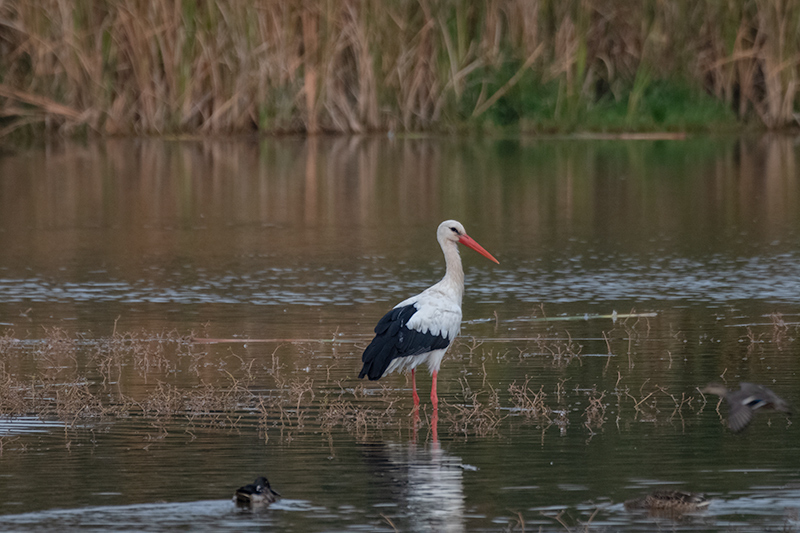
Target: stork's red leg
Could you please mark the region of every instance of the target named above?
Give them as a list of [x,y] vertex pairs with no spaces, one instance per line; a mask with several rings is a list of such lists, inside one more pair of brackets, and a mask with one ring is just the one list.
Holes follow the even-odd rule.
[[419,407],[420,403],[420,400],[417,391],[415,377],[415,369],[411,369],[412,385],[412,395],[415,407]]
[[434,410],[438,409],[437,381],[438,371],[433,371],[432,375],[431,398],[432,405]]

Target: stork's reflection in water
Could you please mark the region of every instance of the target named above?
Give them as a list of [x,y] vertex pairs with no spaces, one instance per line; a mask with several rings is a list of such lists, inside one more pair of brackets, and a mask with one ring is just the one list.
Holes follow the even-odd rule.
[[[426,424],[415,412],[412,419],[413,429],[411,442],[374,442],[367,445],[367,461],[373,465],[376,477],[382,481],[376,491],[380,501],[381,512],[394,526],[403,531],[431,531],[460,532],[466,529],[464,519],[465,510],[463,477],[464,471],[461,458],[447,453],[438,442],[438,413],[435,409]],[[426,425],[431,429],[428,433],[423,432]]]

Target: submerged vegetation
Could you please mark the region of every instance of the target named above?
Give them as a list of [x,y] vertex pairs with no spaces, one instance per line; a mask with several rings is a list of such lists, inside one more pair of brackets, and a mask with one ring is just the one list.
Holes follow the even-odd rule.
[[[542,442],[551,430],[562,436],[569,431],[583,432],[590,438],[610,426],[616,431],[628,431],[637,423],[683,427],[687,418],[711,410],[723,425],[724,415],[716,398],[711,399],[699,389],[674,391],[634,372],[638,344],[648,339],[651,330],[647,319],[624,319],[602,337],[609,355],[594,354],[592,365],[603,370],[589,383],[579,383],[585,358],[570,334],[532,337],[510,339],[517,348],[498,353],[474,339],[464,339],[451,355],[451,366],[475,369],[457,380],[457,387],[434,413],[425,405],[417,417],[404,394],[385,383],[376,388],[355,380],[356,360],[336,355],[337,346],[324,366],[313,362],[320,344],[311,340],[283,341],[260,357],[240,356],[235,349],[220,350],[177,332],[115,334],[97,339],[74,336],[59,328],[48,328],[41,339],[23,340],[9,332],[0,338],[0,450],[18,437],[2,433],[2,423],[25,419],[64,426],[68,443],[73,437],[103,421],[131,419],[143,424],[148,448],[154,429],[160,436],[175,431],[191,434],[199,429],[256,429],[265,444],[273,436],[289,443],[297,434],[323,434],[330,441],[342,432],[362,440],[387,432],[414,432],[426,427],[436,436],[440,413],[444,431],[452,436],[464,438],[493,436],[531,425],[541,430]],[[795,341],[798,325],[788,326],[777,313],[756,339],[750,331],[740,339],[748,344],[748,353],[762,350],[763,339],[771,332],[771,342],[785,347]],[[539,382],[527,374],[521,378],[515,361],[529,369],[532,358],[563,375],[556,381]],[[500,377],[486,371],[486,358],[504,361],[510,377]],[[359,341],[350,339],[340,346],[347,354]],[[661,364],[678,367],[670,354]]]
[[673,2],[596,0],[495,0],[488,2],[408,0],[367,0],[287,2],[211,1],[16,0],[0,3],[0,137],[11,132],[97,132],[103,134],[154,134],[260,132],[351,132],[513,128],[525,132],[731,129],[754,123],[773,130],[796,125],[800,65],[800,3],[777,0],[681,0]]

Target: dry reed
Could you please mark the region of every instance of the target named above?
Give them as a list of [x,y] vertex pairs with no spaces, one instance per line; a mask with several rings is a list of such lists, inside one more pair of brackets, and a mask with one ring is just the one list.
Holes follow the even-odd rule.
[[[22,340],[7,332],[0,340],[0,418],[33,417],[62,423],[71,431],[89,430],[100,420],[136,418],[157,431],[149,439],[154,443],[176,429],[192,435],[196,427],[239,431],[243,427],[255,427],[266,442],[276,430],[287,442],[302,433],[322,432],[330,441],[338,431],[363,439],[385,432],[417,431],[416,423],[410,428],[408,397],[384,382],[377,388],[348,376],[325,380],[326,370],[288,372],[282,349],[313,358],[305,351],[312,345],[281,344],[260,360],[231,352],[213,353],[176,332],[157,334],[144,331],[93,339],[68,334],[64,329],[50,328],[42,339]],[[632,387],[626,383],[632,376],[620,367],[613,389],[566,385],[576,377],[562,377],[555,383],[531,386],[531,378],[511,382],[503,391],[483,366],[483,375],[459,380],[461,390],[449,398],[441,398],[440,415],[448,433],[466,438],[492,436],[514,427],[514,421],[541,426],[543,446],[545,435],[553,425],[562,436],[570,425],[569,412],[582,413],[582,423],[576,427],[592,436],[613,415],[618,431],[640,421],[662,425],[683,424],[687,413],[700,414],[706,399],[685,391],[670,390],[646,379]],[[796,336],[786,334],[787,323],[776,313],[763,328],[777,333],[760,342],[784,346],[794,342]],[[494,356],[491,348],[480,349],[474,340],[468,354],[478,359]],[[646,334],[646,330],[628,325],[625,335]],[[751,335],[760,338],[757,326],[748,327]],[[571,371],[561,366],[557,372]]]
[[529,386],[530,378],[526,377],[525,382],[521,385],[517,385],[515,380],[509,387],[510,400],[515,409],[522,413],[527,418],[550,423],[550,419],[551,409],[546,405],[545,400],[547,396],[543,389],[544,387],[540,385],[539,392],[534,392]]
[[598,393],[598,391],[594,390],[589,398],[589,403],[584,412],[584,425],[589,431],[594,432],[595,429],[599,429],[605,422],[606,405],[602,402],[605,396],[605,392]]
[[460,402],[452,404],[443,402],[448,408],[445,412],[445,419],[450,425],[452,432],[467,437],[471,435],[476,436],[485,436],[497,433],[500,423],[504,417],[500,416],[496,410],[483,404],[479,399],[483,391],[472,391],[465,379],[459,379],[462,387]]
[[575,117],[578,111],[603,98],[628,102],[628,114],[635,114],[647,89],[660,80],[682,79],[733,107],[741,118],[753,114],[770,129],[795,124],[800,70],[799,3],[773,0],[639,3],[602,0],[552,2],[520,0],[494,0],[488,3],[349,0],[338,2],[246,2],[235,0],[200,2],[73,0],[14,1],[0,4],[0,135],[31,124],[43,124],[49,131],[86,128],[106,134],[143,134],[244,132],[414,130],[453,126],[460,119],[485,114],[525,77],[559,87],[555,119]]

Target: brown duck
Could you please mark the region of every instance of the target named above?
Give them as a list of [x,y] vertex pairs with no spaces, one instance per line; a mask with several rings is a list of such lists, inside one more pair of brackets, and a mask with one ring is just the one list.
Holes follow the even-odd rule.
[[779,411],[791,414],[788,404],[767,387],[757,384],[745,382],[741,382],[739,390],[729,390],[724,386],[718,383],[712,383],[706,386],[701,392],[714,394],[726,399],[730,410],[728,425],[733,432],[738,432],[744,429],[750,422],[756,410],[769,411]]
[[655,491],[640,498],[629,500],[624,503],[626,509],[633,510],[646,510],[653,514],[678,515],[685,513],[700,511],[709,505],[710,501],[701,494],[679,491],[662,490]]
[[242,507],[260,506],[275,502],[281,495],[271,488],[267,478],[262,476],[257,478],[254,483],[243,486],[236,490],[233,499],[237,506]]

